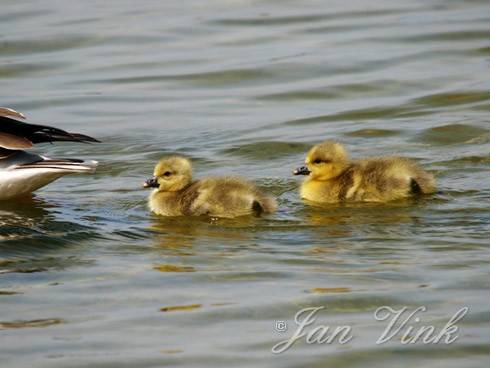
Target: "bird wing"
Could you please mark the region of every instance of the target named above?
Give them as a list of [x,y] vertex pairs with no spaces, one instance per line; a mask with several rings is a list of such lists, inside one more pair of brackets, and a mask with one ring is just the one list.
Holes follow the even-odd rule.
[[[97,166],[97,161],[85,161],[80,159],[60,158],[52,158],[41,156],[40,155],[24,151],[10,151],[3,151],[10,154],[0,160],[0,171],[5,170],[43,169],[50,169],[59,172],[69,173],[72,172],[86,172],[88,171],[93,172]],[[2,151],[0,148],[0,154]]]
[[53,171],[61,172],[65,173],[76,172],[94,172],[97,166],[98,162],[94,161],[86,161],[78,159],[71,159],[67,158],[53,159],[45,157],[42,157],[42,160],[31,162],[33,163],[24,163],[19,165],[15,167],[15,170],[32,169],[49,169]]
[[0,116],[8,116],[20,118],[25,119],[25,116],[21,113],[9,108],[1,107],[0,108]]
[[68,132],[61,129],[43,125],[25,123],[8,117],[4,115],[0,112],[0,147],[7,149],[21,149],[28,148],[37,143],[61,141],[84,142],[100,142],[94,138],[81,134]]
[[20,150],[24,149],[31,148],[33,145],[31,141],[23,137],[7,133],[4,133],[0,131],[0,147],[2,147],[9,150]]
[[0,150],[3,156],[0,160],[0,170],[3,170],[24,165],[28,165],[43,161],[44,159],[43,157],[37,154],[22,151]]

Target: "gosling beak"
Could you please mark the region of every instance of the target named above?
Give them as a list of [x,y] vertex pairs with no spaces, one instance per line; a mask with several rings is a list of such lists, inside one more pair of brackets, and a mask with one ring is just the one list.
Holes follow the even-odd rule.
[[156,176],[154,176],[148,179],[143,183],[143,187],[146,188],[158,188],[159,186],[158,181]]
[[293,171],[293,175],[309,175],[311,173],[309,169],[305,166],[303,166],[298,168]]

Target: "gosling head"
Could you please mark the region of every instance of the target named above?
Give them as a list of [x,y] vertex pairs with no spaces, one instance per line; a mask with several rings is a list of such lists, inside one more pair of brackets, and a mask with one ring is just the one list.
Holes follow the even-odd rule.
[[336,177],[341,174],[348,162],[348,156],[346,151],[341,144],[333,141],[326,141],[315,146],[309,151],[305,160],[305,166],[296,169],[293,173],[295,175],[309,175],[311,179],[325,181]]
[[154,176],[146,180],[143,184],[143,188],[155,188],[161,192],[172,192],[182,190],[192,182],[192,167],[190,161],[184,157],[176,156],[171,156],[169,157],[165,157],[160,160],[155,167],[154,172]]

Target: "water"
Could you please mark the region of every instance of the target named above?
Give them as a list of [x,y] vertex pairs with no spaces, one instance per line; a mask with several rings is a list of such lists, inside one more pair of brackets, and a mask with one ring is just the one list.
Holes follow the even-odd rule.
[[[92,135],[104,142],[98,145],[47,144],[36,149],[53,156],[99,159],[101,167],[95,175],[66,177],[38,191],[33,199],[0,204],[0,356],[4,367],[144,367],[167,366],[198,367],[395,367],[487,367],[490,353],[489,313],[490,151],[490,4],[486,1],[379,1],[375,2],[319,1],[123,1],[2,1],[0,20],[0,104],[24,112],[30,120]],[[298,180],[290,171],[301,163],[309,146],[326,138],[342,140],[354,157],[396,154],[412,157],[437,175],[440,193],[431,198],[384,205],[306,206],[297,197]],[[246,176],[279,198],[280,210],[272,217],[231,220],[195,219],[161,219],[148,213],[142,181],[150,175],[156,159],[167,153],[185,154],[193,159],[197,176],[231,173]],[[393,308],[427,306],[421,323],[442,327],[459,308],[470,307],[467,315],[459,324],[459,339],[451,345],[401,345],[399,337],[384,345],[374,344],[386,324],[375,320],[374,311],[383,304]],[[270,348],[294,333],[293,315],[302,308],[324,306],[315,325],[352,325],[354,338],[347,344],[308,345],[302,341],[283,354],[273,355]],[[276,320],[288,322],[288,332],[275,331]]]

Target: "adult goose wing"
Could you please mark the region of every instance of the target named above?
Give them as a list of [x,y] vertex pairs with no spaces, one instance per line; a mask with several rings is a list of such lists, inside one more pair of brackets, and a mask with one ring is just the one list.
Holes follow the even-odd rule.
[[83,142],[98,142],[98,140],[82,134],[68,132],[54,127],[26,123],[16,120],[25,118],[22,114],[11,109],[0,107],[0,200],[7,200],[26,195],[40,188],[65,175],[73,173],[94,172],[97,165],[96,161],[65,158],[51,158],[24,151],[26,149],[37,143],[62,141]]
[[4,148],[8,150],[20,150],[27,149],[33,146],[33,144],[29,139],[0,131],[0,147]]
[[[24,149],[32,147],[32,142],[25,138],[0,131],[0,147],[13,150]],[[14,117],[18,118],[25,119],[25,116],[21,113],[9,108],[0,107],[0,117]]]
[[0,147],[7,149],[26,149],[37,143],[61,141],[84,142],[100,142],[94,138],[81,134],[68,132],[61,129],[43,125],[25,123],[0,114]]
[[0,107],[0,116],[8,116],[20,118],[25,119],[25,116],[21,113],[9,108],[4,107]]

